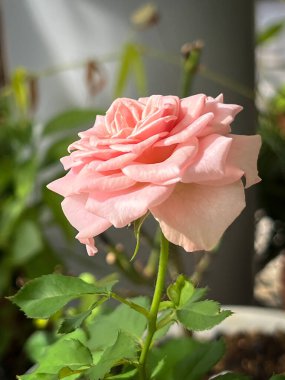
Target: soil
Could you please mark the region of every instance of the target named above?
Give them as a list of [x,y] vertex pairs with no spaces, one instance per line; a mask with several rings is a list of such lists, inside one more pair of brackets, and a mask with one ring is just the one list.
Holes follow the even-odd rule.
[[285,373],[285,332],[278,331],[273,334],[257,333],[240,333],[232,335],[222,335],[226,344],[226,353],[224,357],[216,366],[212,374],[216,374],[226,370],[229,371],[234,371],[249,376],[254,380],[267,380],[274,374],[281,374]]

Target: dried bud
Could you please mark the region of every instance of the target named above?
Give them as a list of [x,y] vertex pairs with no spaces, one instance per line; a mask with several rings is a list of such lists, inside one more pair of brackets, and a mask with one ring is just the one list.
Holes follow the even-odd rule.
[[92,96],[94,96],[102,90],[105,85],[106,82],[105,77],[100,67],[96,61],[88,61],[86,65],[86,83],[89,91]]
[[29,96],[30,102],[30,108],[33,113],[36,109],[38,104],[39,97],[38,84],[38,78],[34,76],[29,76],[28,79]]
[[123,244],[122,243],[118,243],[118,245],[117,243],[115,247],[116,249],[116,250],[120,252],[124,252],[125,248]]
[[138,8],[131,16],[131,21],[134,26],[143,29],[145,29],[152,26],[157,24],[159,20],[159,14],[157,8],[154,4],[150,3],[148,3]]
[[185,43],[181,48],[181,53],[183,57],[185,60],[188,59],[191,54],[194,50],[197,51],[201,51],[204,47],[204,42],[201,40],[197,40],[195,41],[190,43],[190,42]]

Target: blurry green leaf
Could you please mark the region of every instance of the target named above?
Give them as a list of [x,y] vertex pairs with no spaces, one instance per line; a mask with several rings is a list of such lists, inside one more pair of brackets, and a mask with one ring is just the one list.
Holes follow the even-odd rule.
[[135,81],[138,93],[142,96],[146,94],[146,78],[144,66],[139,48],[136,44],[129,43],[125,45],[122,53],[121,60],[114,93],[115,97],[121,97],[123,94],[129,77],[133,72],[135,79]]
[[49,121],[47,123],[44,128],[44,135],[49,135],[53,133],[60,132],[73,129],[79,129],[83,130],[87,127],[92,127],[95,121],[96,115],[101,115],[105,113],[103,110],[93,109],[73,109],[68,111],[67,111],[58,115]]
[[108,380],[119,380],[130,379],[134,379],[134,376],[137,374],[138,370],[136,369],[132,369],[134,370],[131,370],[127,372],[120,374],[112,376],[108,376]]
[[0,246],[6,244],[9,238],[18,219],[25,208],[26,203],[24,199],[15,199],[12,197],[6,199],[5,203],[1,206],[0,221]]
[[28,161],[21,165],[17,166],[16,170],[14,170],[15,193],[16,197],[25,199],[26,197],[30,195],[34,187],[35,183],[37,167],[37,161],[35,157],[34,158]]
[[27,71],[25,68],[19,67],[12,73],[11,84],[16,103],[22,113],[26,113],[28,108],[29,102],[29,97],[27,83]]
[[165,360],[164,358],[160,360],[154,368],[151,374],[150,379],[156,379],[159,374],[162,370],[165,364]]
[[[127,332],[128,334],[133,336],[135,339],[140,340],[147,326],[147,321],[145,317],[125,304],[121,304],[109,313],[96,316],[92,322],[87,327],[90,335],[89,346],[92,351],[110,346],[114,342],[119,331]],[[149,300],[145,297],[137,297],[130,300],[143,307],[149,307]]]
[[225,350],[225,346],[223,341],[219,340],[220,341],[215,341],[208,345],[202,345],[196,348],[186,360],[181,360],[176,363],[176,372],[179,379],[190,380],[198,380],[203,379],[203,376],[221,359],[224,354]]
[[46,239],[44,239],[43,242],[44,245],[42,249],[39,254],[33,256],[29,259],[29,263],[23,267],[24,273],[26,278],[30,279],[38,277],[47,274],[53,273],[56,267],[62,264],[61,258],[58,257],[54,249]]
[[23,264],[29,260],[33,256],[37,254],[42,249],[43,245],[41,237],[41,233],[40,230],[35,222],[31,220],[23,220],[17,227],[14,235],[14,239],[12,243],[11,250],[12,250],[10,258],[14,265],[19,265]]
[[48,333],[45,331],[35,331],[28,339],[25,344],[25,351],[30,359],[35,362],[41,360],[39,359],[43,356],[51,342],[50,343],[50,338]]
[[107,348],[104,352],[99,361],[94,367],[87,371],[87,375],[90,380],[98,380],[103,378],[110,370],[116,363],[122,360],[128,360],[136,358],[137,350],[136,343],[133,337],[124,332],[120,331],[115,342],[112,346]]
[[147,369],[149,374],[153,373],[157,367],[159,362],[163,361],[163,365],[155,376],[155,380],[175,380],[179,379],[188,380],[200,380],[220,359],[224,353],[225,349],[224,343],[221,341],[207,342],[200,342],[188,337],[182,337],[184,338],[170,340],[156,349],[155,347],[150,353],[148,367]]
[[109,290],[105,288],[95,286],[95,285],[86,283],[77,277],[65,276],[57,274],[50,274],[30,281],[25,285],[20,290],[15,296],[9,297],[11,301],[21,308],[29,318],[48,318],[70,301],[81,296],[82,295],[87,294],[108,295]]
[[190,302],[183,306],[181,309],[177,310],[177,318],[187,329],[195,331],[207,330],[213,327],[221,322],[233,313],[231,311],[227,310],[220,311],[220,306],[217,302],[206,300],[192,303]]
[[[1,196],[4,195],[5,188],[9,186],[9,185],[12,181],[13,173],[13,168],[14,164],[12,160],[4,157],[1,157],[1,166],[6,169],[4,170],[2,170],[0,178],[0,192]],[[0,137],[1,139],[1,135]]]
[[71,339],[67,339],[63,340],[60,340],[48,348],[45,354],[42,358],[39,364],[34,372],[28,375],[21,376],[20,379],[29,380],[40,379],[39,375],[42,374],[46,375],[47,374],[55,375],[59,373],[61,369],[68,367],[71,370],[78,370],[84,367],[89,367],[93,362],[91,353],[87,347],[82,344],[79,340]]
[[268,27],[257,35],[256,40],[256,44],[258,45],[263,43],[266,42],[272,38],[277,36],[281,31],[283,28],[285,24],[285,22],[284,21],[280,21],[278,22],[273,24]]
[[61,379],[68,377],[68,380],[72,379],[73,378],[78,378],[78,374],[79,376],[85,370],[73,370],[68,367],[64,367],[59,371],[58,378]]
[[48,374],[32,373],[30,374],[29,374],[17,376],[17,379],[22,380],[58,380],[58,375]]
[[69,145],[73,143],[76,139],[76,138],[77,137],[72,134],[71,136],[65,137],[61,139],[58,141],[53,142],[46,152],[44,161],[43,162],[43,166],[51,165],[54,164],[58,164],[58,163],[60,159],[68,154],[67,150]]
[[63,212],[61,207],[62,197],[59,195],[49,190],[48,188],[44,187],[42,190],[43,201],[51,213],[53,218],[52,222],[62,229],[63,232],[66,238],[70,239],[74,239],[75,230],[74,229],[68,221]]
[[285,374],[282,375],[282,374],[277,375],[279,374],[273,376],[268,380],[285,380]]

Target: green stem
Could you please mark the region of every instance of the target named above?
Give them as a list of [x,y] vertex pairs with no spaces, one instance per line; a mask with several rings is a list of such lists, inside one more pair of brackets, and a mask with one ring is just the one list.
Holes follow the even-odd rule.
[[152,302],[149,313],[149,317],[147,335],[143,345],[139,361],[140,367],[139,371],[141,380],[146,380],[146,370],[145,368],[147,356],[155,333],[157,329],[157,317],[162,294],[164,287],[167,267],[169,250],[169,244],[167,240],[161,232],[161,242],[160,257],[159,261],[157,279]]
[[149,318],[149,314],[148,310],[141,306],[131,301],[129,301],[126,299],[111,291],[110,296],[111,297],[116,300],[122,303],[127,305],[131,308],[135,310],[143,315],[148,319]]

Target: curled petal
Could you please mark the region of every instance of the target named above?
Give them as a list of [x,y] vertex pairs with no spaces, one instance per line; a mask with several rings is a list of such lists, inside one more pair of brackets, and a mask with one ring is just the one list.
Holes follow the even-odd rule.
[[130,152],[134,153],[138,155],[151,146],[162,137],[166,134],[164,133],[160,133],[152,136],[138,143],[129,140],[129,144],[115,144],[110,146],[111,149],[121,152]]
[[123,167],[129,163],[133,161],[137,158],[137,154],[131,153],[126,153],[114,158],[112,158],[106,161],[102,161],[97,167],[97,170],[100,171],[110,171],[119,169]]
[[186,128],[199,117],[201,116],[205,103],[206,95],[202,94],[198,94],[182,99],[181,100],[180,105],[180,109],[179,118],[177,124],[173,129],[170,135],[174,135],[180,132]]
[[245,206],[243,183],[240,180],[235,183],[220,187],[215,187],[193,184],[177,184],[174,191],[164,202],[157,206],[150,209],[151,212],[159,222],[162,230],[166,238],[173,243],[182,246],[186,251],[190,252],[198,250],[209,250],[213,249],[226,229],[236,218]]
[[145,105],[142,115],[142,120],[146,119],[146,120],[151,121],[153,120],[148,118],[148,117],[156,114],[158,110],[161,110],[162,112],[159,117],[167,116],[169,115],[173,115],[177,118],[179,113],[180,103],[180,99],[176,96],[171,96],[153,95],[147,98],[140,98],[139,101]]
[[149,208],[159,204],[165,200],[171,193],[173,189],[173,186],[144,185],[136,185],[124,191],[113,193],[92,192],[89,197],[86,206],[87,210],[106,219],[116,227],[123,227],[127,225],[145,214]]
[[184,142],[188,141],[188,140],[197,135],[206,128],[209,123],[214,117],[215,116],[211,113],[207,113],[207,114],[201,116],[196,120],[194,121],[184,129],[179,132],[175,134],[171,133],[171,135],[160,141],[155,145],[157,146],[167,146]]
[[124,174],[133,179],[139,182],[146,182],[158,184],[170,183],[174,183],[180,181],[186,166],[191,164],[195,156],[197,149],[197,140],[194,138],[192,143],[178,145],[174,151],[169,158],[162,162],[151,164],[147,164],[135,163],[125,167],[122,170]]
[[220,94],[217,98],[207,97],[206,99],[205,106],[203,112],[204,113],[212,112],[215,116],[209,125],[205,130],[201,131],[199,135],[204,136],[213,133],[226,134],[230,132],[230,124],[234,121],[235,116],[244,108],[240,106],[235,104],[226,104],[222,103],[223,98]]

